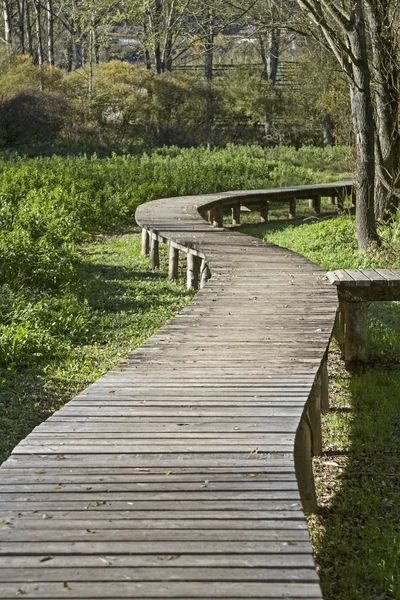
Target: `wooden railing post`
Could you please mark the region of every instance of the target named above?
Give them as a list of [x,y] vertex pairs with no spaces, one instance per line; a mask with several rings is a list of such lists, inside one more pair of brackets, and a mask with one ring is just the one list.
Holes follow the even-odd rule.
[[241,216],[240,209],[241,208],[240,204],[237,204],[232,207],[232,225],[239,225]]
[[187,289],[198,289],[199,284],[199,280],[201,260],[198,256],[189,251],[187,255]]
[[213,209],[213,226],[216,227],[222,227],[223,225],[223,216],[222,205],[216,205]]
[[148,255],[149,253],[150,245],[149,234],[146,228],[142,228],[142,236],[141,251],[143,255]]
[[320,374],[318,373],[315,379],[307,405],[307,414],[311,430],[311,452],[313,456],[320,456],[322,453],[322,438],[321,415],[321,406],[322,388]]
[[289,219],[295,219],[296,217],[296,198],[294,198],[289,201]]
[[314,477],[312,467],[312,437],[310,424],[306,416],[303,416],[296,433],[295,446],[294,452],[296,477],[299,485],[299,490],[304,512],[317,512],[317,500]]
[[329,385],[328,362],[328,351],[327,351],[321,364],[319,375],[321,380],[321,399],[320,403],[322,412],[329,412]]
[[159,241],[152,235],[149,236],[151,237],[150,244],[150,259],[151,267],[154,268],[159,268]]
[[309,200],[309,207],[313,209],[315,209],[314,210],[316,214],[320,214],[321,210],[321,196],[319,195]]
[[338,190],[337,201],[338,209],[341,211],[343,211],[344,207],[344,202],[346,194],[344,189],[340,189]]
[[179,262],[179,250],[170,243],[169,246],[169,266],[168,275],[169,279],[173,280],[178,278]]
[[266,201],[261,205],[260,210],[261,220],[262,222],[266,222],[268,221],[269,209],[269,201]]
[[210,279],[211,275],[209,268],[205,259],[201,259],[200,274],[200,287],[201,289],[205,286],[206,282]]

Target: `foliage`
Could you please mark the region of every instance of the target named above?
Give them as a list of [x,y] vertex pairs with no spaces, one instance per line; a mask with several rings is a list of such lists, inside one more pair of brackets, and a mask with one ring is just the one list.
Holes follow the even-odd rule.
[[33,144],[56,139],[66,125],[69,114],[69,105],[61,95],[51,93],[38,92],[34,94],[21,93],[0,103],[0,147],[13,146],[24,144]]
[[[207,143],[223,145],[231,141],[264,141],[263,123],[267,105],[272,101],[281,142],[301,144],[310,141],[321,141],[322,122],[325,111],[336,111],[343,92],[332,77],[332,82],[306,83],[304,77],[298,76],[288,83],[288,89],[294,86],[295,92],[285,92],[285,96],[266,79],[261,70],[233,73],[206,84],[198,78],[178,72],[166,72],[156,75],[142,65],[118,60],[83,66],[69,73],[50,65],[35,66],[30,56],[15,54],[9,63],[0,61],[0,99],[4,105],[1,113],[6,113],[5,102],[18,105],[20,95],[32,97],[29,109],[29,119],[24,117],[25,109],[20,107],[17,114],[18,121],[40,132],[46,112],[54,119],[57,113],[64,126],[56,128],[50,137],[64,138],[123,146],[134,144],[138,137],[144,139],[149,147],[170,144],[192,146]],[[21,134],[15,138],[3,137],[3,145],[25,144],[28,140]],[[49,108],[62,96],[65,106],[49,112]],[[305,59],[296,72],[314,69]],[[40,98],[44,105],[34,104],[34,98]],[[336,105],[331,95],[335,93],[339,96]],[[325,99],[321,93],[323,85],[327,95]],[[42,142],[44,135],[39,140],[32,138],[32,142]]]

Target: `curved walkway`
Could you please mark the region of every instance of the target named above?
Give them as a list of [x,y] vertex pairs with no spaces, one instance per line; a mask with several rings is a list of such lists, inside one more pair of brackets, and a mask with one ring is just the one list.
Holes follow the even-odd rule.
[[[300,255],[236,232],[210,226],[199,214],[243,201],[255,204],[273,192],[265,190],[159,200],[140,206],[136,218],[145,231],[145,247],[150,233],[152,260],[156,264],[158,240],[169,241],[171,261],[179,249],[189,254],[189,281],[195,282],[201,261],[202,284],[212,275],[190,304],[117,367],[85,390],[23,440],[0,470],[1,497],[0,598],[176,598],[185,599],[322,598],[300,497],[306,510],[316,507],[310,455],[321,450],[319,411],[326,403],[326,354],[337,309],[336,290],[324,279],[324,271]],[[342,184],[306,188],[325,195]]]

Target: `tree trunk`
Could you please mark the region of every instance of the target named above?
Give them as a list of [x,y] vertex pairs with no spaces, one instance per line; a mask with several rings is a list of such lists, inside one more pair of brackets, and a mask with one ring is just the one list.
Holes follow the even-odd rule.
[[53,4],[53,0],[46,0],[47,20],[47,39],[48,59],[48,63],[53,66],[55,62],[54,59],[54,27]]
[[376,151],[375,214],[376,218],[383,219],[395,211],[399,202],[391,190],[397,187],[400,177],[400,132],[399,128],[400,106],[400,80],[398,62],[398,45],[394,37],[394,31],[391,22],[390,3],[386,0],[380,0],[379,6],[368,0],[365,3],[371,41],[372,67],[374,78],[376,133],[375,145]]
[[162,12],[162,0],[156,0],[155,3],[153,22],[154,47],[155,65],[156,73],[160,75],[163,71],[162,57],[160,39],[161,34]]
[[357,161],[357,174],[356,178],[357,196],[356,225],[357,241],[360,250],[365,251],[372,242],[379,243],[379,238],[376,231],[374,209],[375,173],[375,152],[374,117],[371,99],[371,84],[367,53],[367,44],[361,0],[354,0],[354,29],[347,34],[351,50],[355,59],[352,65],[352,81],[350,85],[350,90],[353,124],[356,135]]
[[3,8],[4,30],[4,39],[7,46],[7,47],[11,47],[12,41],[11,17],[10,12],[10,8],[8,2],[8,0],[3,0]]
[[[279,64],[280,44],[281,33],[279,28],[274,28],[270,31],[268,43],[268,48],[265,47],[264,41],[261,35],[259,36],[260,50],[264,68],[264,77],[274,88],[276,82]],[[265,107],[264,128],[266,141],[271,141],[273,134],[273,99],[267,96]]]
[[333,146],[334,144],[334,137],[332,133],[332,120],[330,114],[326,114],[324,119],[323,126],[323,142],[324,146]]
[[215,35],[214,26],[214,20],[212,8],[208,7],[207,9],[208,13],[206,28],[207,26],[207,32],[205,44],[204,49],[204,74],[206,82],[211,82],[213,78],[213,69],[214,39]]
[[172,51],[173,51],[174,25],[173,27],[176,9],[175,5],[175,1],[173,0],[170,5],[166,24],[165,25],[164,38],[164,42],[162,54],[162,63],[164,71],[172,71],[173,62],[173,58]]
[[150,52],[148,46],[148,35],[147,20],[148,16],[147,14],[143,21],[144,43],[144,53],[146,69],[150,71],[152,67],[151,63],[151,59]]
[[25,53],[25,0],[17,0],[18,23],[18,49],[20,53]]
[[33,44],[32,33],[31,16],[30,9],[29,0],[26,0],[25,4],[26,22],[27,44],[28,52],[30,56],[33,56]]
[[36,40],[37,44],[37,63],[41,68],[43,64],[43,41],[42,37],[41,18],[41,10],[40,3],[36,0],[34,0],[33,5],[34,5],[35,15]]

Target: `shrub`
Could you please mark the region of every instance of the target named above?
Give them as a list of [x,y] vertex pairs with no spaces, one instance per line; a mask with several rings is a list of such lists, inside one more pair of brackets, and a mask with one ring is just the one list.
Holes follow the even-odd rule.
[[60,133],[66,123],[69,113],[69,105],[61,95],[39,92],[34,94],[21,93],[0,103],[0,146],[14,146],[31,143],[43,142],[55,139]]

